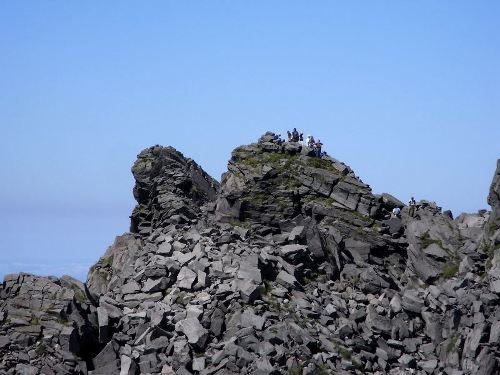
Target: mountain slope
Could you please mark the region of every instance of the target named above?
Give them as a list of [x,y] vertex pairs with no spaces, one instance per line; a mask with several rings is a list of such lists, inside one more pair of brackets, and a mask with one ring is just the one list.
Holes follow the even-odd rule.
[[[392,208],[402,204],[389,194],[375,195],[348,166],[330,157],[316,158],[308,148],[296,143],[275,144],[273,133],[266,133],[254,144],[238,147],[232,154],[220,186],[195,163],[172,148],[156,146],[142,151],[132,169],[136,182],[133,192],[138,204],[131,216],[131,232],[119,237],[90,271],[85,285],[63,279],[16,275],[7,276],[0,290],[0,374],[25,373],[160,374],[309,374],[342,373],[494,374],[498,370],[500,329],[500,259],[498,253],[499,182],[500,164],[496,172],[489,198],[493,213],[464,214],[454,220],[433,203],[421,201],[414,218],[404,206],[401,218],[388,218]],[[28,302],[37,299],[56,301],[55,313],[52,304]]]

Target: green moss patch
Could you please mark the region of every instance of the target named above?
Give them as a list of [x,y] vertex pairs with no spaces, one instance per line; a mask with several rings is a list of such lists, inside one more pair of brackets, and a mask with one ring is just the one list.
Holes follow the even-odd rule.
[[446,279],[449,279],[457,275],[457,274],[459,270],[459,264],[456,262],[448,262],[450,263],[446,263],[443,269],[442,273],[442,277]]
[[329,161],[324,159],[312,157],[309,157],[307,161],[307,165],[311,167],[337,172],[337,170],[333,164]]

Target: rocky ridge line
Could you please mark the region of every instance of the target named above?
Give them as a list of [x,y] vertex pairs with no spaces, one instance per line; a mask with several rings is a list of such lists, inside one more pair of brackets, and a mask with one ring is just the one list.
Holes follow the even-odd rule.
[[141,152],[133,168],[137,206],[132,215],[131,233],[120,236],[90,271],[85,285],[68,278],[45,278],[22,274],[7,276],[0,290],[0,374],[322,374],[326,373],[419,374],[495,374],[499,369],[500,317],[499,297],[500,289],[499,227],[500,161],[488,196],[492,211],[461,215],[455,219],[431,202],[420,201],[416,218],[410,218],[405,207],[401,219],[385,219],[389,211],[402,203],[388,194],[377,195],[347,166],[332,158],[313,158],[308,149],[296,143],[274,144],[272,132],[266,134],[257,143],[235,149],[220,186],[192,161],[171,148],[153,147]]

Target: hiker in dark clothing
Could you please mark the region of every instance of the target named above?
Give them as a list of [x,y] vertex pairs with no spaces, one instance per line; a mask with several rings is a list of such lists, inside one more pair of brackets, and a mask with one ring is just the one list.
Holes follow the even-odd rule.
[[318,158],[321,158],[322,152],[322,144],[319,138],[318,140],[314,145],[314,149],[315,153]]
[[283,144],[284,142],[285,141],[281,139],[281,135],[279,134],[275,134],[273,140],[273,142],[279,145]]
[[295,127],[292,132],[292,142],[298,142],[299,140],[299,134]]

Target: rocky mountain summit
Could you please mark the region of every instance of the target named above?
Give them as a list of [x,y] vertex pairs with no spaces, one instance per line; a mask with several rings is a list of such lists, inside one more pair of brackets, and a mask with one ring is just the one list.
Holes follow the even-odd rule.
[[[130,233],[122,234],[90,270],[85,284],[69,277],[56,278],[21,274],[7,275],[0,287],[0,374],[123,374],[263,374],[498,374],[500,366],[500,159],[487,200],[493,210],[461,215],[455,219],[432,202],[421,201],[413,218],[401,202],[389,194],[376,195],[346,164],[327,156],[318,159],[308,148],[296,143],[277,144],[272,133],[266,133],[254,144],[235,148],[220,185],[196,164],[171,147],[154,146],[141,152],[131,171],[136,181],[133,194],[138,203],[132,214]],[[390,218],[393,207],[403,206],[401,217]]]

